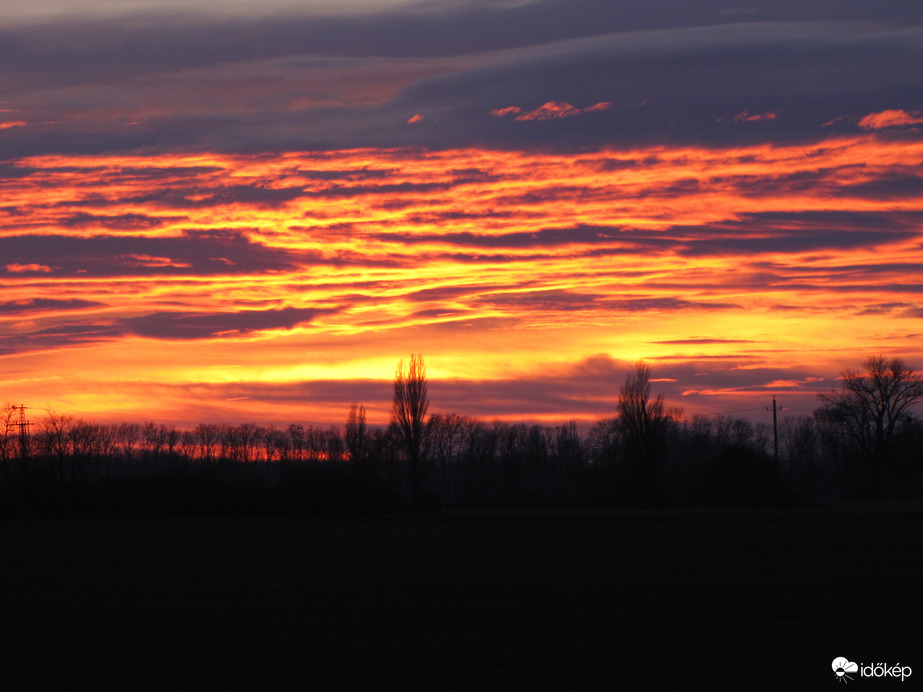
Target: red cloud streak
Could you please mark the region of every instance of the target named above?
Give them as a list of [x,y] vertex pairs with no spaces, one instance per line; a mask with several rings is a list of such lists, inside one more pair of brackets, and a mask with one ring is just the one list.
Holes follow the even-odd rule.
[[518,115],[514,120],[521,121],[548,120],[568,118],[586,113],[607,111],[613,105],[609,102],[600,102],[592,106],[583,109],[575,107],[566,102],[549,101],[538,108],[523,114],[521,108],[514,106],[492,110],[491,115],[501,118],[510,115]]
[[[659,146],[565,153],[467,150],[371,149],[254,155],[48,156],[4,162],[0,182],[0,373],[9,399],[90,418],[166,420],[192,426],[206,416],[227,420],[341,422],[351,401],[364,401],[377,424],[387,422],[390,379],[398,358],[424,353],[434,385],[434,410],[515,419],[592,421],[613,411],[620,381],[639,357],[651,362],[659,390],[689,414],[762,407],[778,387],[786,386],[786,405],[813,406],[815,394],[868,353],[886,352],[923,366],[919,268],[923,262],[923,140],[863,134],[789,146],[701,147]],[[559,103],[547,112],[571,112]]]
[[876,113],[872,113],[862,118],[858,123],[860,127],[866,130],[877,130],[895,127],[903,127],[920,124],[923,124],[923,113],[915,111],[911,113],[903,110],[886,110]]

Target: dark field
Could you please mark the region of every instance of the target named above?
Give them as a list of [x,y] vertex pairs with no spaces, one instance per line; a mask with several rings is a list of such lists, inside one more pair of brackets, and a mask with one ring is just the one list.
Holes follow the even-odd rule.
[[837,689],[830,662],[839,655],[858,662],[900,663],[915,668],[913,681],[856,679],[854,689],[914,689],[923,679],[923,581],[923,524],[919,511],[811,511],[451,515],[425,517],[196,519],[68,522],[0,523],[2,630],[0,688],[166,689],[229,686],[239,689],[520,689],[576,690],[715,689],[740,690]]

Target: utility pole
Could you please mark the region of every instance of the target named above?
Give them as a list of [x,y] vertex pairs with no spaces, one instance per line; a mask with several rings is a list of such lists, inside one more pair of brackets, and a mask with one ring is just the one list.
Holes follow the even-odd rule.
[[25,461],[29,456],[30,441],[29,436],[29,429],[30,423],[26,418],[25,412],[26,408],[23,404],[19,406],[12,406],[13,410],[19,410],[18,424],[19,430],[19,444],[20,458]]
[[773,425],[774,447],[774,459],[777,468],[779,463],[778,439],[777,416],[777,411],[781,410],[781,407],[777,407],[775,395],[773,395],[772,408],[766,408],[767,411],[771,410],[773,414]]

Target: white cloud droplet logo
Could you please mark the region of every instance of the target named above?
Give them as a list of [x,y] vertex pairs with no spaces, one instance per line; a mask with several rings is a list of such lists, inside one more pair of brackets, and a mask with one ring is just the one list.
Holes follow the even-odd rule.
[[853,679],[848,673],[858,673],[858,666],[855,662],[851,662],[847,659],[843,657],[838,657],[833,660],[832,664],[832,668],[836,675],[838,682],[848,683],[847,682]]

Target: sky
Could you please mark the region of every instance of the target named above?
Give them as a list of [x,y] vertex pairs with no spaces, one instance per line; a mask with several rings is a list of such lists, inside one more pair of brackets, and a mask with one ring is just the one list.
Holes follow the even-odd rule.
[[0,400],[98,421],[235,422],[343,424],[351,402],[364,403],[372,424],[387,423],[394,367],[415,352],[427,361],[432,411],[518,421],[587,424],[614,415],[619,387],[641,358],[652,367],[654,389],[687,415],[733,415],[766,422],[774,395],[787,415],[809,415],[844,370],[880,353],[923,368],[923,46],[923,5],[916,0],[761,0],[492,0],[408,1],[5,0],[0,7]]

